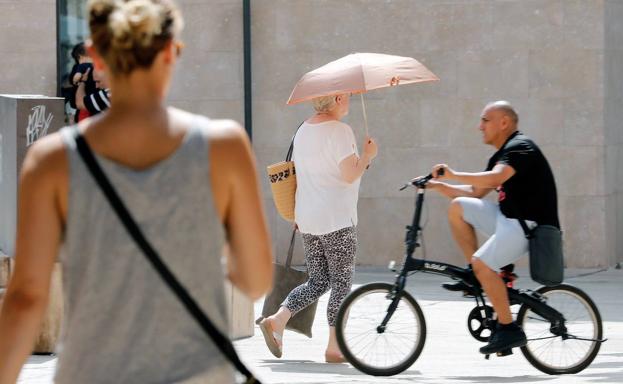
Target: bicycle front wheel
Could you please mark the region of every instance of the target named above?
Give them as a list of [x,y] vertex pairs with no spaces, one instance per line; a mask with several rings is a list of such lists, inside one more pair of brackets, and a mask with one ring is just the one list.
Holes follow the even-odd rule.
[[517,320],[524,330],[528,339],[528,344],[520,349],[528,361],[536,368],[545,373],[554,375],[561,374],[573,374],[582,371],[593,361],[599,351],[602,337],[602,322],[600,314],[596,306],[589,296],[578,288],[565,284],[552,287],[542,287],[536,291],[544,297],[548,306],[552,307],[562,314],[565,320],[563,324],[554,324],[538,315],[526,304],[522,305],[518,313]]
[[336,322],[336,333],[339,346],[344,356],[355,368],[369,375],[382,376],[389,376],[398,374],[411,366],[419,356],[424,346],[426,335],[426,329],[425,320],[420,307],[416,301],[408,292],[404,291],[399,294],[396,308],[385,327],[381,326],[393,301],[392,294],[393,285],[386,283],[372,283],[357,288],[346,297],[338,312]]

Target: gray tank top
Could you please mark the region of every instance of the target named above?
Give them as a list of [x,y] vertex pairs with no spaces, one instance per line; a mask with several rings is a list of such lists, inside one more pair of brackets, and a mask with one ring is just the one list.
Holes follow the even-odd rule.
[[[65,311],[55,383],[233,383],[233,368],[157,274],[123,227],[78,154],[70,126],[61,131],[68,156],[70,180],[65,238],[60,257],[63,269],[63,284]],[[212,129],[208,119],[198,116],[179,148],[171,155],[145,170],[137,171],[97,155],[96,158],[146,236],[164,261],[221,331],[227,334],[228,326],[224,288],[224,273],[221,257],[225,234],[214,204],[209,175],[208,150]]]

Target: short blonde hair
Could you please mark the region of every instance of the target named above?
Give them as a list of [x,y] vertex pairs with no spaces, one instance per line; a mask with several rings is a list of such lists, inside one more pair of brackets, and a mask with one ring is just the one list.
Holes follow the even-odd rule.
[[95,49],[103,59],[113,74],[128,74],[138,68],[149,68],[160,51],[181,32],[183,21],[179,10],[171,0],[90,0],[88,4],[89,14],[89,24],[92,42]]
[[319,97],[312,99],[312,103],[314,108],[317,112],[328,112],[332,110],[336,105],[336,95],[331,95],[333,96],[325,96]]

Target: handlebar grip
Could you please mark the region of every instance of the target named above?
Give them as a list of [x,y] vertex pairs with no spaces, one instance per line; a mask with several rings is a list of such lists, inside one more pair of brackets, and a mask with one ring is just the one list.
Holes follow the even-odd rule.
[[[409,186],[415,186],[419,188],[425,188],[426,183],[427,183],[432,179],[434,178],[432,173],[429,173],[428,175],[416,180],[412,180],[412,181],[402,186],[399,190],[401,191],[405,189]],[[445,172],[445,168],[440,168],[437,172],[439,176],[443,176]]]

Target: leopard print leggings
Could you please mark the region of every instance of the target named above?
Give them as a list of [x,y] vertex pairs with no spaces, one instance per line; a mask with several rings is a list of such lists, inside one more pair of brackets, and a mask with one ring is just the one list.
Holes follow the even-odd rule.
[[335,326],[336,316],[338,309],[352,287],[357,240],[355,227],[348,227],[327,234],[321,235],[302,234],[306,261],[309,277],[308,281],[292,290],[282,304],[294,315],[315,301],[331,288],[331,292],[327,308],[327,315],[329,326]]

